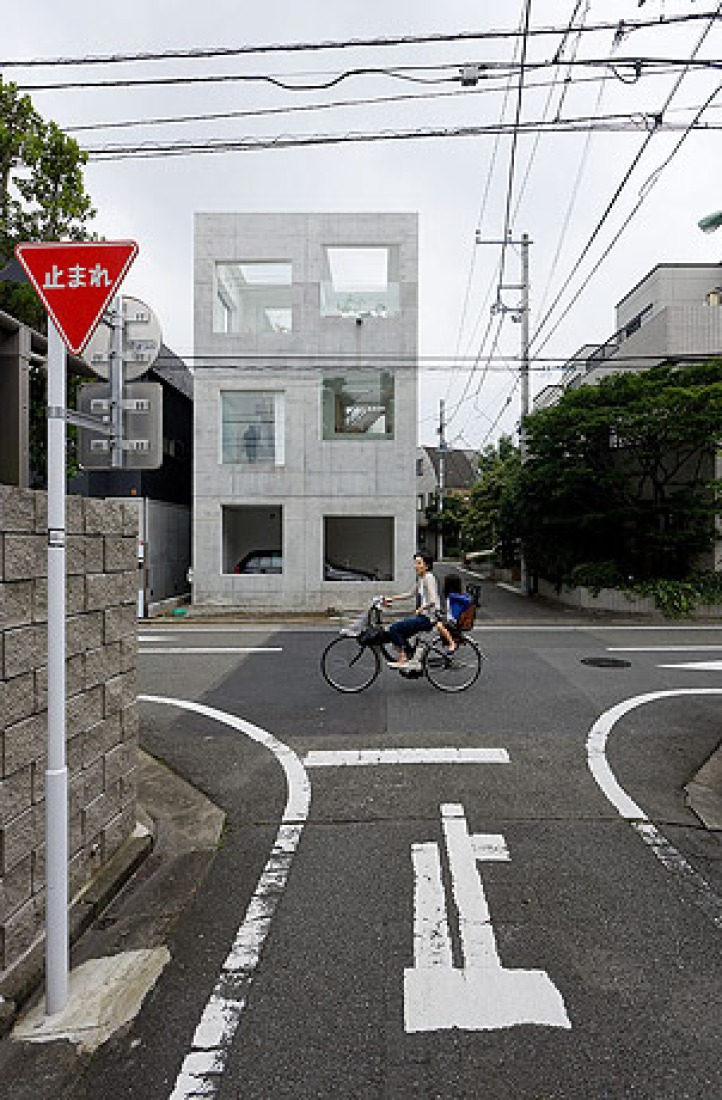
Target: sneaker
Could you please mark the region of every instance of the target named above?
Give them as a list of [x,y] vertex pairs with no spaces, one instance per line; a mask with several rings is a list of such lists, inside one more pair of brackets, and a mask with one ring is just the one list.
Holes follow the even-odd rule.
[[409,671],[421,671],[422,667],[421,660],[416,657],[411,657],[402,667]]
[[352,627],[345,627],[340,629],[340,635],[350,637],[359,637],[360,631]]

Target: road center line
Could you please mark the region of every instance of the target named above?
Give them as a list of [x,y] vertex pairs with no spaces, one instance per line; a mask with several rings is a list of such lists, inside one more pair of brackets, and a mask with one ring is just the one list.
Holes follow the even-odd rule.
[[722,645],[665,645],[642,647],[606,647],[608,652],[637,653],[650,652],[648,653],[677,652],[691,652],[718,651],[722,650]]
[[186,1055],[169,1100],[189,1100],[200,1097],[211,1098],[218,1094],[232,1045],[271,923],[287,880],[309,811],[311,791],[309,778],[300,760],[291,748],[266,731],[233,715],[202,704],[180,699],[140,694],[139,701],[169,705],[203,715],[237,730],[271,751],[284,769],[287,785],[287,801],[273,847],[211,995],[204,1009],[194,1035],[190,1052]]
[[196,655],[227,654],[281,653],[283,647],[163,647],[152,645],[143,645],[143,639],[138,651],[147,654],[169,654],[173,655],[192,654]]
[[676,848],[669,842],[619,784],[606,758],[606,745],[608,737],[618,720],[630,711],[644,704],[658,700],[693,695],[722,695],[722,688],[682,688],[656,691],[627,699],[606,711],[595,722],[587,737],[587,753],[588,765],[595,780],[607,799],[630,824],[668,870],[673,872],[694,889],[694,900],[718,928],[722,928],[722,899],[702,875],[692,867]]
[[309,751],[303,759],[304,766],[311,768],[352,766],[443,764],[500,764],[509,763],[509,755],[506,749],[490,748],[409,748],[405,749],[371,749],[324,751]]

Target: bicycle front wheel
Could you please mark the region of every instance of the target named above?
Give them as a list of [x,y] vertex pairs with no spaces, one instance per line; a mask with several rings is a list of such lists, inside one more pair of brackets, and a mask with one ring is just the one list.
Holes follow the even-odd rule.
[[376,649],[369,646],[362,646],[354,637],[340,637],[333,640],[325,649],[321,659],[321,671],[326,681],[336,690],[346,693],[356,693],[362,691],[373,683],[380,671],[380,660]]
[[445,692],[459,692],[468,689],[478,678],[485,658],[475,643],[470,639],[464,638],[452,654],[448,654],[445,648],[440,641],[435,642],[426,652],[423,666],[426,677],[435,688]]

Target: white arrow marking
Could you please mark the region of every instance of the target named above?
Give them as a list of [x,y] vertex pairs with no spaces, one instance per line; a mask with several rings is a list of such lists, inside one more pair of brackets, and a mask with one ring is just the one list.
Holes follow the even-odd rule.
[[412,845],[412,860],[414,871],[414,966],[404,971],[404,1007],[406,1032],[418,1032],[451,1029],[488,1030],[527,1024],[572,1028],[562,998],[546,972],[504,969],[499,957],[488,906],[477,868],[478,860],[509,860],[505,839],[499,834],[469,834],[462,804],[446,804],[441,806],[442,827],[447,849],[454,901],[458,912],[464,966],[454,968],[446,899],[442,881],[440,853],[437,844],[428,843]]

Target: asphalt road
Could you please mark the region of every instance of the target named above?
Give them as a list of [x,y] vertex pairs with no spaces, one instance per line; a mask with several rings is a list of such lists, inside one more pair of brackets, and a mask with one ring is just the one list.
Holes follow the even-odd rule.
[[[143,703],[143,745],[207,793],[228,814],[223,844],[169,943],[173,958],[134,1024],[82,1065],[62,1095],[80,1100],[206,1096],[227,1100],[432,1098],[501,1100],[718,1098],[722,1093],[719,1023],[722,1018],[722,846],[685,806],[683,787],[721,739],[722,679],[718,668],[661,667],[722,659],[722,628],[627,627],[534,609],[490,589],[476,637],[489,658],[481,682],[457,698],[388,671],[360,697],[337,695],[319,677],[319,656],[332,634],[323,628],[290,629],[146,624],[141,632],[141,692],[213,708],[214,714],[182,710],[172,703]],[[340,750],[501,749],[493,761],[342,763]],[[617,668],[586,664],[588,657],[625,661]],[[290,791],[291,805],[281,843],[274,846]],[[639,810],[624,817],[624,797]]]

